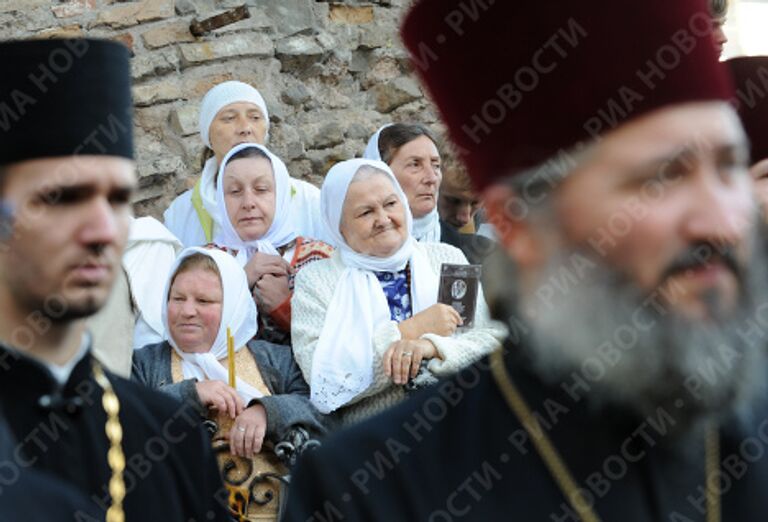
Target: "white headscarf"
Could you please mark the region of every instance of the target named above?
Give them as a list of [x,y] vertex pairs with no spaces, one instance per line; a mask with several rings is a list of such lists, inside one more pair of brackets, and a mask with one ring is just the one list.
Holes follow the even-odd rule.
[[382,161],[380,153],[379,144],[379,138],[381,133],[384,129],[393,125],[394,124],[389,123],[382,126],[372,135],[367,144],[363,156],[364,159],[369,159],[373,160]]
[[217,157],[213,156],[206,161],[204,166],[200,181],[200,193],[202,202],[205,209],[219,228],[221,225],[216,196],[216,184],[215,182],[218,171]]
[[[294,222],[291,211],[291,183],[285,164],[265,147],[257,144],[248,143],[238,145],[231,149],[222,161],[216,183],[216,199],[219,210],[219,217],[220,227],[214,239],[217,245],[238,250],[237,259],[241,266],[245,265],[254,252],[260,252],[273,255],[278,255],[277,248],[282,246],[292,241],[296,238]],[[248,241],[241,239],[230,220],[226,208],[224,197],[224,182],[225,170],[232,156],[243,150],[249,148],[257,149],[266,154],[271,164],[275,183],[275,212],[272,223],[266,233],[260,239]]]
[[131,291],[143,319],[160,336],[164,329],[162,321],[162,307],[163,297],[158,293],[164,285],[166,276],[165,269],[173,264],[178,254],[183,247],[179,241],[163,224],[151,217],[131,218],[128,241],[121,261],[130,281]]
[[[327,309],[323,327],[313,357],[311,384],[311,400],[321,412],[328,413],[342,406],[368,388],[373,380],[373,335],[378,326],[391,320],[389,306],[381,285],[374,272],[382,271],[397,272],[410,263],[413,302],[412,309],[414,315],[437,302],[438,275],[433,272],[425,255],[417,248],[411,234],[412,220],[406,197],[389,167],[379,160],[355,159],[339,163],[328,172],[321,190],[321,212],[327,234],[334,239],[339,249],[341,260],[346,267],[341,275]],[[400,249],[390,257],[373,257],[355,252],[345,241],[339,229],[343,207],[349,184],[362,166],[371,166],[386,173],[405,209],[408,235]],[[356,321],[350,322],[349,317],[354,317]]]
[[[440,220],[436,204],[432,211],[426,215],[419,218],[413,218],[413,236],[417,241],[426,242],[440,242],[441,238],[441,233]],[[362,158],[368,159],[382,161],[379,146],[379,140],[381,132],[388,127],[394,125],[390,123],[382,126],[372,135],[368,142]]]
[[[227,358],[227,342],[226,331],[229,326],[234,340],[235,352],[243,349],[248,341],[256,334],[258,325],[257,310],[251,295],[245,273],[232,256],[220,250],[197,247],[190,247],[180,253],[170,272],[165,285],[162,313],[162,318],[165,331],[165,338],[183,360],[182,365],[183,377],[187,379],[228,381],[228,368],[219,362]],[[171,281],[183,259],[197,253],[210,257],[216,263],[221,279],[223,297],[221,317],[216,338],[207,353],[188,353],[181,350],[171,336],[168,321],[168,301],[171,285]],[[237,392],[247,405],[252,399],[264,396],[261,392],[238,377],[236,383]]]
[[[203,142],[207,147],[211,148],[209,136],[210,127],[215,117],[221,109],[232,103],[245,102],[252,103],[259,107],[263,115],[266,125],[265,143],[268,138],[269,126],[269,114],[264,99],[257,89],[245,83],[237,81],[228,81],[218,84],[210,89],[203,98],[200,107],[198,125],[200,136]],[[204,165],[200,183],[200,194],[205,209],[217,225],[222,225],[218,220],[219,215],[216,200],[215,181],[218,170],[217,160],[215,156],[208,159]]]

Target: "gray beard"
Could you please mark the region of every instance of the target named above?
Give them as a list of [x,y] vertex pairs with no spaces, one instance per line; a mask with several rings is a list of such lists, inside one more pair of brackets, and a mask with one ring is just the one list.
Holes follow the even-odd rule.
[[[674,303],[674,288],[665,295],[658,294],[646,295],[617,271],[584,255],[563,252],[548,264],[538,289],[531,295],[519,296],[515,279],[516,268],[509,258],[501,254],[490,260],[484,269],[486,279],[493,282],[484,284],[494,317],[509,324],[512,339],[530,362],[532,370],[547,384],[564,388],[578,381],[591,408],[617,406],[641,418],[656,414],[661,408],[675,418],[676,431],[683,431],[707,421],[735,417],[749,423],[754,400],[766,394],[766,343],[768,339],[768,276],[763,235],[757,234],[752,258],[740,277],[740,296],[735,310],[723,311],[715,294],[706,299],[713,319],[707,322],[688,320],[675,313],[669,302]],[[562,290],[545,300],[541,291],[546,285],[558,287]]]

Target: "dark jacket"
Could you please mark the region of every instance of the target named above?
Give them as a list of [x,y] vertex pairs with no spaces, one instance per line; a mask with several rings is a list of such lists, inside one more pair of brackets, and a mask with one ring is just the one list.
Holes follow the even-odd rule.
[[492,253],[496,248],[496,242],[477,234],[465,234],[441,219],[440,223],[441,229],[441,242],[446,243],[460,249],[463,252],[470,264],[482,264],[486,257]]
[[[286,438],[291,428],[302,427],[315,437],[326,433],[326,418],[316,410],[309,400],[309,388],[293,358],[291,347],[253,340],[246,344],[256,362],[265,384],[272,395],[255,400],[248,404],[261,403],[267,412],[267,424],[266,439],[278,443]],[[201,402],[197,392],[195,379],[187,379],[177,383],[172,383],[171,364],[171,354],[172,348],[168,342],[164,342],[145,346],[134,354],[133,360],[132,379],[147,386],[164,392],[182,401],[196,405],[199,414],[204,417],[207,409]]]
[[[68,520],[103,520],[110,501],[108,486],[112,474],[109,464],[111,457],[110,444],[105,431],[107,415],[102,404],[104,394],[92,371],[93,357],[88,353],[76,364],[64,386],[58,383],[47,368],[38,361],[0,345],[0,359],[5,367],[0,372],[0,405],[9,433],[0,434],[0,445],[5,445],[8,439],[14,439],[12,459],[0,461],[18,469],[20,482],[9,490],[5,479],[0,492],[0,521],[47,521],[62,520],[66,512]],[[119,419],[122,430],[121,448],[125,459],[124,479],[126,491],[123,507],[126,521],[133,522],[206,520],[229,521],[225,505],[218,500],[226,494],[209,438],[196,420],[193,409],[162,394],[106,372],[119,402]],[[64,511],[84,502],[83,511]],[[56,516],[45,515],[56,507],[60,509]],[[35,471],[27,475],[29,465]]]
[[[537,452],[520,420],[511,412],[493,378],[486,359],[384,413],[330,437],[321,449],[304,454],[292,476],[287,522],[304,521],[323,515],[326,519],[369,522],[445,520],[478,521],[572,521],[578,518]],[[704,448],[699,437],[678,446],[664,438],[671,424],[656,414],[641,422],[621,408],[597,410],[570,395],[587,393],[572,382],[546,384],[512,354],[520,349],[508,344],[507,367],[523,397],[537,416],[577,483],[601,520],[627,522],[704,521]],[[722,520],[745,522],[768,521],[768,496],[764,493],[768,478],[768,452],[764,451],[768,412],[763,408],[748,427],[726,422],[720,433],[720,470],[716,488],[722,491]]]

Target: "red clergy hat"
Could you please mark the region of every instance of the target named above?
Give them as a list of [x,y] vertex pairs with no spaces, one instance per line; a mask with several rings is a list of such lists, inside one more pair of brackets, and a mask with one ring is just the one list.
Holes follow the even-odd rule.
[[632,118],[667,105],[696,101],[729,99],[733,93],[728,76],[718,62],[706,0],[652,0],[625,2],[602,0],[520,2],[493,0],[420,0],[403,20],[402,35],[416,70],[438,108],[475,182],[482,188],[499,177],[518,173],[593,139]]
[[752,159],[754,164],[768,157],[768,56],[756,56],[735,58],[725,62],[729,67],[733,77],[736,91],[735,98],[735,103],[751,144]]

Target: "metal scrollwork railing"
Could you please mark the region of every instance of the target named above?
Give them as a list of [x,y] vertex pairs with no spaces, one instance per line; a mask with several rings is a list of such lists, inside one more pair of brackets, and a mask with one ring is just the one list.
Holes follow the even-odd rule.
[[229,493],[230,513],[237,522],[278,521],[285,503],[287,487],[290,479],[289,471],[302,453],[320,445],[304,428],[293,428],[285,438],[273,447],[269,442],[265,443],[260,453],[248,459],[231,454],[227,433],[230,428],[231,421],[219,419],[222,423],[209,419],[203,423],[211,435],[213,449],[219,463],[224,483]]

